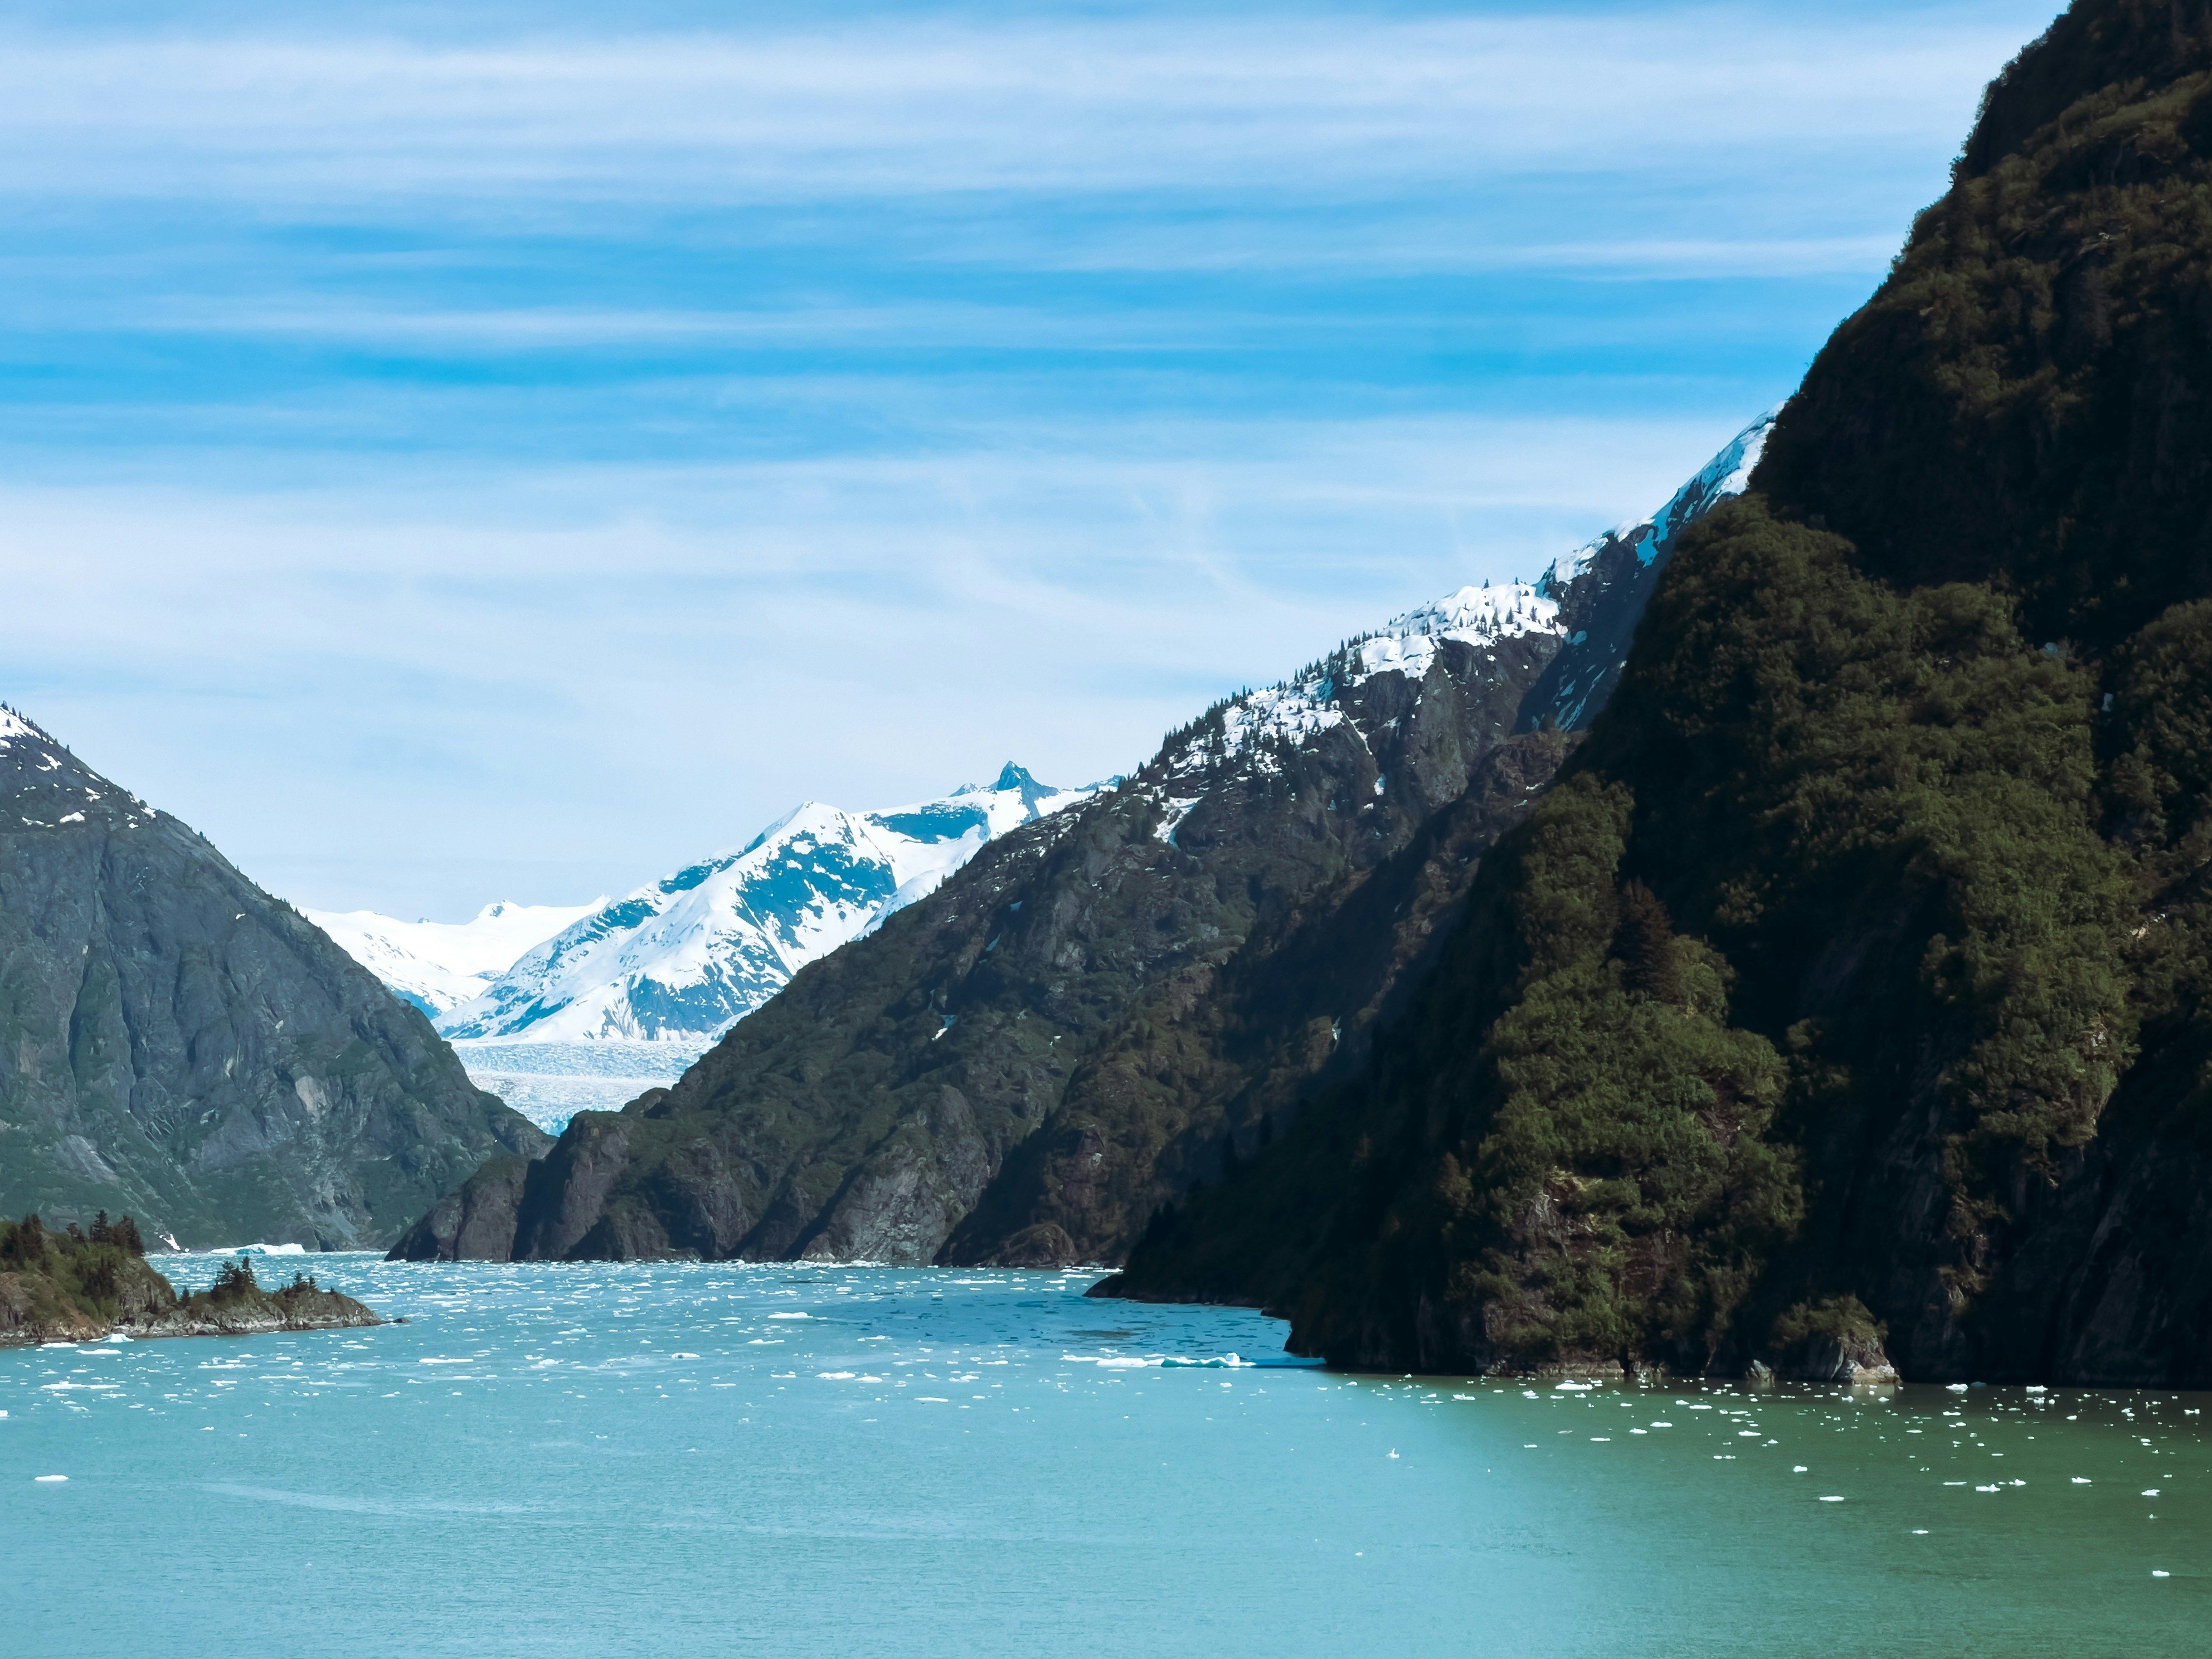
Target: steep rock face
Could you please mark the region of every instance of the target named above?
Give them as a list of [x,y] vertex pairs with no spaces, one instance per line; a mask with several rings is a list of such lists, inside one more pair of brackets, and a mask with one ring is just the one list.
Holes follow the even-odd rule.
[[[1576,635],[1626,637],[1644,587],[1623,575],[1662,565],[1679,532],[1718,496],[1706,486],[1679,496],[1660,524],[1615,532],[1537,586],[1466,589],[1346,645],[1290,682],[1224,702],[1176,734],[1139,773],[1096,798],[994,840],[939,890],[794,979],[669,1089],[611,1116],[582,1113],[517,1196],[513,1254],[532,1257],[656,1255],[1031,1262],[1116,1259],[1157,1204],[1273,1133],[1318,1077],[1356,1054],[1489,842],[1523,810],[1563,752],[1535,706],[1545,670]],[[451,1210],[410,1233],[401,1249],[446,1255],[468,1249]],[[1736,480],[1756,432],[1736,441],[1708,483]]]
[[1365,1075],[1303,1115],[1294,1137],[1253,1170],[1164,1217],[1132,1259],[1122,1292],[1262,1300],[1293,1315],[1295,1342],[1351,1363],[1455,1370],[1631,1362],[1831,1377],[1898,1369],[1911,1377],[2197,1385],[2212,1382],[2212,474],[2198,429],[2212,392],[2212,33],[2203,6],[2083,0],[1996,85],[1949,197],[1925,214],[1883,290],[1840,330],[1780,419],[1749,497],[1702,524],[1659,586],[1615,698],[1549,796],[1477,878],[1469,918]]
[[398,1000],[291,908],[260,891],[190,829],[94,773],[27,719],[0,712],[0,1213],[39,1211],[60,1223],[103,1208],[135,1212],[149,1231],[195,1245],[255,1238],[343,1249],[386,1244],[436,1195],[494,1153],[541,1151],[545,1137],[470,1082],[421,1014]]
[[1510,738],[1486,752],[1461,796],[1431,816],[1407,842],[1368,872],[1330,884],[1256,926],[1227,960],[1171,975],[1142,996],[1073,1074],[1059,1106],[1020,1146],[939,1254],[948,1262],[1024,1265],[1123,1260],[1150,1217],[1198,1181],[1212,1181],[1272,1144],[1313,1090],[1357,1071],[1407,982],[1419,978],[1487,848],[1522,816],[1556,769],[1568,744],[1555,732]]

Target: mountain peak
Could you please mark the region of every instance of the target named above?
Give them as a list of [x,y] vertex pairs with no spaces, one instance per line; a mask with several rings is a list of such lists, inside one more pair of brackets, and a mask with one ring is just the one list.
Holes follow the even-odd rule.
[[794,808],[738,851],[720,853],[600,906],[522,952],[436,1018],[448,1038],[586,1044],[607,1040],[678,1043],[696,1051],[774,994],[803,965],[836,949],[934,887],[990,839],[1095,793],[1042,786],[1024,768],[1008,761],[991,785],[971,785],[933,800],[860,813],[811,799]]
[[1020,792],[1026,795],[1048,795],[1060,793],[1050,786],[1042,784],[1026,769],[1010,760],[1005,763],[994,781],[987,784],[970,783],[952,791],[952,798],[997,793]]

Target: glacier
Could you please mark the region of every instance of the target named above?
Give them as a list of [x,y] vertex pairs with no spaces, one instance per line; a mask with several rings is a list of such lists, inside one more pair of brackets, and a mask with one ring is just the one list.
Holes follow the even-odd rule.
[[[1009,762],[994,781],[911,805],[861,813],[808,801],[748,842],[591,908],[488,907],[563,920],[491,974],[472,964],[434,984],[426,969],[445,937],[366,913],[313,919],[417,1006],[447,998],[430,1012],[476,1081],[554,1132],[577,1109],[619,1107],[650,1089],[671,1084],[738,1020],[768,1000],[798,972],[928,894],[996,836],[1090,799],[1118,781],[1056,789]],[[1289,752],[1347,724],[1363,743],[1376,738],[1352,712],[1359,688],[1385,674],[1422,685],[1447,646],[1486,656],[1529,635],[1557,641],[1556,654],[1521,708],[1519,721],[1581,727],[1608,696],[1644,602],[1686,528],[1747,485],[1775,418],[1771,411],[1746,427],[1649,520],[1623,525],[1552,563],[1537,580],[1468,586],[1352,640],[1287,681],[1224,699],[1168,740],[1157,763],[1158,837],[1169,845],[1222,776],[1275,774]]]
[[492,905],[470,924],[399,923],[371,912],[312,914],[310,918],[401,995],[426,1010],[477,1084],[556,1133],[576,1110],[612,1109],[673,1079],[741,1018],[775,994],[796,972],[927,894],[994,836],[1089,798],[1102,786],[1055,788],[1010,762],[990,785],[970,785],[939,799],[869,812],[807,801],[741,847],[720,852],[618,897],[580,907]]
[[580,905],[526,905],[495,901],[466,922],[402,921],[371,910],[347,912],[302,911],[307,917],[388,987],[434,1019],[481,994],[526,951],[606,904],[604,896]]

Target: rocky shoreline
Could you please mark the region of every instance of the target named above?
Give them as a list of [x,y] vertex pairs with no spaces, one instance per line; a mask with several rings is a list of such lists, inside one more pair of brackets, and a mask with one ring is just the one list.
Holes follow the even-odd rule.
[[371,1327],[389,1322],[357,1300],[319,1285],[312,1275],[296,1275],[290,1283],[271,1289],[260,1285],[247,1257],[224,1263],[210,1289],[184,1295],[139,1252],[137,1229],[127,1218],[111,1231],[103,1214],[88,1237],[74,1227],[58,1232],[46,1230],[35,1215],[18,1223],[0,1222],[0,1348],[129,1337],[136,1340],[207,1335],[242,1335]]

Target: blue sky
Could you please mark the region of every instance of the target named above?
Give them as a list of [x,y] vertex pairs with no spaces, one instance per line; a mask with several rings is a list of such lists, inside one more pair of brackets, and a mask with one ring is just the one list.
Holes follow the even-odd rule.
[[1786,395],[1826,334],[1876,283],[1917,210],[1939,194],[1984,81],[2054,14],[2054,3],[1833,3],[1292,6],[14,6],[0,58],[0,691],[114,777],[202,829],[252,875],[302,905],[457,917],[494,898],[580,901],[741,840],[805,797],[866,807],[933,794],[1015,757],[1060,782],[1127,769],[1215,696],[1282,677],[1344,636],[1468,580],[1534,575],[1553,554],[1654,506],[1747,420]]

